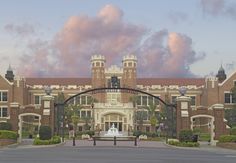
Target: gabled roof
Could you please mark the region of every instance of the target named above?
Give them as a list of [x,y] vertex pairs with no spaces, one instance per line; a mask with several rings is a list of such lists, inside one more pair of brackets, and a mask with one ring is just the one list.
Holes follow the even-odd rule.
[[91,85],[91,78],[26,78],[26,84],[28,85],[32,85],[30,86],[35,85],[64,85],[62,86],[67,85]]
[[159,85],[164,86],[175,85],[182,86],[193,85],[200,86],[204,85],[205,81],[205,79],[203,78],[138,78],[137,81],[137,85]]

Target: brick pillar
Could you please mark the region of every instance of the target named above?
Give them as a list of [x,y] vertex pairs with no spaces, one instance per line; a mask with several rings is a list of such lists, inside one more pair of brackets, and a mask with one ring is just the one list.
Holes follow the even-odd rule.
[[223,104],[216,104],[212,106],[214,115],[214,127],[215,127],[214,129],[215,135],[214,139],[217,140],[218,140],[221,135],[224,135],[229,134],[229,133],[226,127],[227,126],[225,121],[224,120],[224,108]]
[[46,95],[42,97],[42,103],[43,113],[42,117],[41,124],[42,125],[50,126],[52,130],[52,135],[53,133],[55,124],[54,123],[54,116],[55,112],[54,105],[54,97],[49,95]]
[[177,100],[177,108],[176,112],[177,116],[176,123],[176,127],[177,137],[179,137],[179,133],[181,130],[190,129],[190,114],[191,110],[190,105],[191,98],[189,97],[183,96],[179,96],[181,97],[177,97],[176,102]]
[[9,122],[10,122],[12,126],[12,130],[18,132],[19,128],[18,124],[19,120],[19,118],[18,118],[20,106],[19,103],[13,102],[15,103],[11,103],[10,106],[10,110],[9,115],[10,113],[10,118]]

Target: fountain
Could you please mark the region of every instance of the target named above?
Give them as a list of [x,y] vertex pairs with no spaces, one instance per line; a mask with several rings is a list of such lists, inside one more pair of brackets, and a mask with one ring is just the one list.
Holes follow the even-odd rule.
[[120,134],[117,128],[115,128],[114,122],[111,127],[111,129],[110,127],[106,134],[103,135],[106,137],[110,137],[119,136],[123,136],[123,134]]

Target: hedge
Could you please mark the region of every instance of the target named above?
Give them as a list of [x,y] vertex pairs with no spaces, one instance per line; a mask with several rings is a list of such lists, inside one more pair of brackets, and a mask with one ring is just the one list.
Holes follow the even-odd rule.
[[184,142],[172,141],[168,141],[168,144],[181,147],[199,147],[200,144],[197,142]]
[[12,139],[16,140],[18,136],[16,132],[12,131],[4,130],[0,130],[0,139]]
[[47,140],[51,139],[51,135],[52,137],[51,133],[52,134],[50,126],[40,126],[39,135],[40,140]]
[[192,142],[193,140],[192,141],[193,135],[193,131],[191,130],[181,130],[179,134],[179,141],[182,142]]
[[230,135],[236,135],[236,127],[232,127],[230,130]]
[[222,143],[231,142],[235,142],[236,144],[236,135],[222,135],[221,137],[220,135],[219,142]]
[[61,143],[61,138],[58,136],[53,136],[51,139],[47,140],[42,140],[38,138],[34,139],[34,140],[33,144],[36,145],[48,145],[57,144]]
[[11,130],[12,129],[12,125],[10,123],[6,122],[0,122],[0,130]]

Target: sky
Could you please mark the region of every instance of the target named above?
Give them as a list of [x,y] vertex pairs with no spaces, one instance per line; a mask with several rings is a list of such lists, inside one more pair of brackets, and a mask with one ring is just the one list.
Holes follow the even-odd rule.
[[4,75],[10,64],[16,76],[33,77],[91,77],[91,72],[90,59],[92,55],[99,54],[106,56],[106,68],[114,64],[121,66],[122,57],[129,54],[137,55],[138,61],[138,77],[182,78],[203,77],[216,74],[222,64],[228,75],[236,70],[236,1],[232,0],[121,0],[43,0],[38,1],[28,0],[6,0],[1,2],[0,9],[0,63],[1,67],[0,74]]

